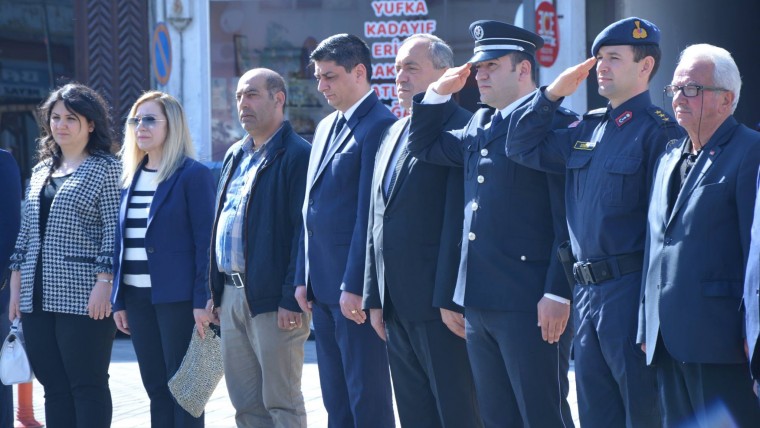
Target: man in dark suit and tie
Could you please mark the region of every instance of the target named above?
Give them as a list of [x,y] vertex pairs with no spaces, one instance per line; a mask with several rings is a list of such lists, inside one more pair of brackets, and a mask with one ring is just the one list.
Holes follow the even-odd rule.
[[[407,154],[409,117],[394,123],[385,133],[376,160],[371,191],[363,306],[370,311],[371,324],[379,336],[386,341],[399,418],[402,426],[417,427],[481,427],[464,334],[463,309],[451,301],[456,280],[463,215],[463,182],[461,169],[423,163]],[[423,91],[453,65],[453,51],[439,38],[429,34],[416,34],[403,41],[396,56],[396,84],[400,106],[410,109],[413,95]],[[458,129],[466,124],[471,114],[450,100],[446,104],[444,129]]]
[[319,90],[336,111],[321,121],[316,129],[308,167],[305,198],[303,208],[304,228],[296,278],[296,298],[304,312],[313,311],[317,354],[323,400],[328,413],[330,427],[391,427],[395,424],[392,406],[390,378],[385,344],[374,332],[362,307],[370,191],[374,162],[381,136],[396,118],[379,100],[370,87],[371,67],[369,48],[364,41],[354,35],[338,34],[323,40],[311,54]]
[[[535,90],[535,50],[544,45],[541,37],[524,29],[496,21],[476,21],[469,27],[475,42],[474,55],[467,64],[449,70],[429,87],[423,98],[415,97],[410,128],[409,150],[416,158],[438,164],[464,167],[464,222],[460,266],[453,300],[465,308],[467,348],[473,372],[481,416],[485,426],[572,427],[573,423],[567,399],[568,388],[569,348],[573,328],[566,329],[570,311],[570,287],[556,256],[557,245],[567,239],[564,203],[564,177],[532,170],[509,160],[505,154],[505,140],[515,118],[511,113],[530,99]],[[476,78],[482,102],[492,108],[479,109],[463,129],[444,130],[446,100],[464,86],[473,63],[477,71]],[[563,109],[556,113],[556,126],[566,127],[577,118]]]
[[755,194],[755,181],[760,161],[760,135],[737,122],[732,115],[739,98],[741,79],[735,62],[726,50],[711,45],[701,44],[688,47],[682,53],[671,84],[665,87],[665,93],[671,98],[677,121],[687,132],[687,137],[670,146],[657,164],[648,215],[649,231],[647,239],[638,339],[646,353],[647,363],[656,366],[664,425],[672,426],[688,421],[700,427],[717,426],[710,418],[711,410],[727,411],[734,423],[730,426],[755,427],[760,419],[760,408],[752,392],[752,383],[744,347],[741,305],[745,263],[748,259]]

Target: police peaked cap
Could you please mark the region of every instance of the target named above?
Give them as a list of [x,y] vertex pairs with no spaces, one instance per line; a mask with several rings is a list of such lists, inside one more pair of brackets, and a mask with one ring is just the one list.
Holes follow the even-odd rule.
[[512,52],[520,51],[534,57],[537,49],[541,48],[544,44],[542,37],[532,32],[516,26],[501,22],[492,20],[479,20],[471,24],[469,28],[471,34],[475,41],[474,54],[468,62],[475,63],[501,57]]
[[616,22],[608,26],[598,34],[593,43],[591,51],[592,56],[596,56],[601,47],[607,45],[659,45],[660,39],[660,30],[656,25],[649,21],[635,17],[631,17]]

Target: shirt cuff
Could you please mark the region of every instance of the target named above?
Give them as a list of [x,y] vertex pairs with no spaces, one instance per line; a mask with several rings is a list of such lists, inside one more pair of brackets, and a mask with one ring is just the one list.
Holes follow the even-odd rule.
[[544,293],[544,297],[545,297],[551,300],[569,305],[570,305],[571,301],[568,299],[549,293]]
[[437,93],[431,89],[427,89],[421,103],[424,104],[441,104],[445,103],[449,101],[452,95],[441,95]]

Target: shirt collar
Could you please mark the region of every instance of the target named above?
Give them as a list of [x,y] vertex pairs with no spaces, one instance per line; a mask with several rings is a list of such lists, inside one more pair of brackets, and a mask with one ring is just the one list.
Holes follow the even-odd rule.
[[353,105],[343,113],[338,113],[343,115],[345,117],[346,121],[348,121],[356,110],[357,110],[359,106],[373,91],[371,88],[366,94]]
[[270,141],[282,131],[283,125],[281,124],[279,128],[257,149],[254,149],[253,138],[248,134],[242,146],[243,151],[247,154],[251,154],[259,152],[263,153]]

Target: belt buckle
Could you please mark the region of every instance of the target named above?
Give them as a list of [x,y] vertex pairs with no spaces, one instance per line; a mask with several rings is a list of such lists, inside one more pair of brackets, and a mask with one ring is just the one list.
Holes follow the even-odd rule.
[[576,279],[580,279],[583,281],[578,281],[587,285],[596,283],[596,278],[594,277],[590,262],[577,262],[574,267],[574,272]]
[[244,280],[240,272],[234,272],[230,275],[233,281],[234,286],[239,289],[244,287]]

